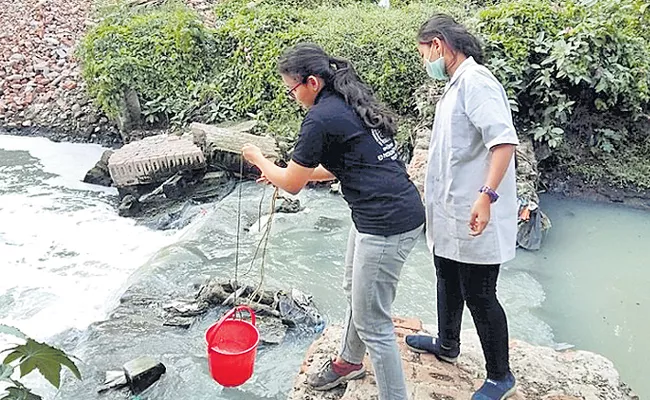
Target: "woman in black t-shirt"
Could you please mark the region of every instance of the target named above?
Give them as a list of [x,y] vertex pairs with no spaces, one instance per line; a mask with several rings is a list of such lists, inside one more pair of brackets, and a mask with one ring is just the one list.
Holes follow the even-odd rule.
[[370,89],[362,82],[349,62],[328,56],[321,48],[313,44],[299,44],[285,52],[279,61],[279,71],[291,97],[309,110],[302,124],[299,138],[288,167],[282,168],[265,158],[257,146],[247,145],[243,148],[244,157],[260,169],[265,180],[291,193],[298,193],[307,182],[339,179],[345,200],[349,205],[354,223],[348,240],[344,289],[349,304],[340,354],[307,378],[313,389],[328,390],[348,380],[362,377],[366,373],[362,363],[367,348],[375,371],[380,400],[400,400],[408,398],[390,310],[393,303],[402,266],[422,231],[424,222],[424,209],[419,194],[407,174],[404,165],[397,157],[395,140],[396,126],[393,115],[374,98]]

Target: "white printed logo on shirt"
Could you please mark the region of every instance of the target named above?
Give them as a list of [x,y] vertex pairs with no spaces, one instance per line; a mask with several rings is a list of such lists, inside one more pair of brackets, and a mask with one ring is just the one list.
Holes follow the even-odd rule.
[[389,137],[385,137],[379,129],[371,129],[370,131],[373,137],[378,144],[382,149],[382,153],[377,156],[378,161],[382,161],[386,159],[397,160],[397,151],[395,141]]

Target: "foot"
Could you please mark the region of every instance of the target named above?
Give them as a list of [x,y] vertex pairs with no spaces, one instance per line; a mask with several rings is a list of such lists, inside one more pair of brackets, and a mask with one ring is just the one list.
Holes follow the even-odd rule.
[[320,370],[316,373],[308,375],[307,382],[314,390],[325,391],[336,387],[347,381],[357,379],[363,378],[366,372],[363,364],[338,363],[330,359],[321,366]]
[[440,360],[449,363],[456,364],[460,351],[458,348],[450,348],[443,346],[439,340],[426,335],[407,335],[405,341],[408,348],[415,352],[422,353],[430,353]]
[[502,380],[498,380],[487,379],[478,391],[473,394],[471,400],[504,400],[514,395],[516,391],[516,380],[512,373],[509,372],[507,376]]

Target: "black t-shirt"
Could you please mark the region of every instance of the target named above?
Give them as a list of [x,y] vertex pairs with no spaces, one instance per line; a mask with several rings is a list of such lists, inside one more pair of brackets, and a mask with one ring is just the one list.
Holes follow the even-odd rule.
[[388,236],[409,231],[423,224],[425,220],[425,211],[419,194],[414,184],[410,181],[403,163],[398,159],[396,144],[393,138],[383,136],[380,130],[369,130],[351,106],[346,103],[343,98],[327,90],[323,90],[319,95],[303,121],[299,138],[292,156],[293,161],[304,167],[314,168],[321,164],[335,175],[340,182],[344,197],[351,209],[353,222],[359,232],[376,235]]

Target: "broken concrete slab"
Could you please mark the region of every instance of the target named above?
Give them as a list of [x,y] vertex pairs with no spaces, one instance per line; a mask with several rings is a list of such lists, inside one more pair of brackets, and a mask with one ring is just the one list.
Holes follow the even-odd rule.
[[[243,146],[248,143],[258,146],[264,156],[272,160],[278,160],[280,155],[276,142],[272,137],[255,135],[244,132],[234,127],[227,128],[197,123],[192,123],[190,126],[194,143],[203,151],[209,163],[218,167],[235,173],[239,173],[242,166],[241,151]],[[244,175],[259,176],[259,170],[244,161],[243,170]]]
[[161,378],[161,377],[166,371],[166,367],[161,363],[149,357],[143,356],[124,364],[123,368],[129,387],[134,394],[138,394],[141,393]]
[[111,157],[108,164],[111,177],[117,187],[124,187],[162,182],[178,172],[204,170],[206,166],[206,160],[202,150],[188,139],[172,135],[159,135],[146,138],[139,141],[130,143],[115,152]]

